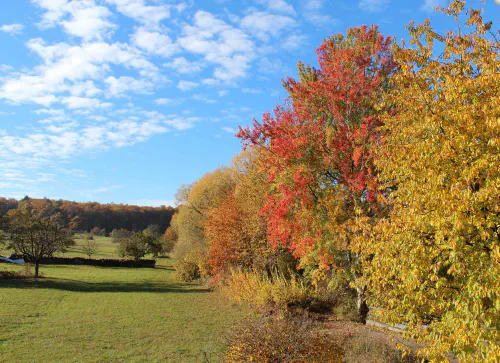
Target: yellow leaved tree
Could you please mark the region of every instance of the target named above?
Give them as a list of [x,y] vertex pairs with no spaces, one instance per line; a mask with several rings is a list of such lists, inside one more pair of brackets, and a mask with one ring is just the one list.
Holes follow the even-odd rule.
[[385,100],[385,106],[392,105],[392,111],[385,115],[384,138],[377,164],[384,187],[391,192],[385,202],[392,208],[389,216],[363,236],[370,247],[363,250],[365,274],[361,283],[372,287],[372,302],[389,321],[409,324],[408,333],[425,346],[420,353],[433,361],[446,361],[450,353],[462,361],[489,362],[500,358],[500,62],[498,34],[493,31],[493,24],[484,22],[480,10],[466,10],[464,1],[454,0],[449,7],[441,11],[456,21],[457,30],[441,35],[434,31],[428,20],[419,26],[410,23],[411,46],[396,46],[395,58],[401,69],[391,80],[392,88]]

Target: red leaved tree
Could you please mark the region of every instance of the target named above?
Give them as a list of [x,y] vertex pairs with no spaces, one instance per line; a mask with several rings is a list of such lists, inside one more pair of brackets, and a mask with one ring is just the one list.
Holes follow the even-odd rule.
[[[300,259],[302,263],[318,267],[318,276],[333,268],[343,273],[348,280],[354,280],[360,271],[355,251],[360,247],[356,241],[356,221],[358,217],[376,218],[381,210],[377,204],[378,185],[373,160],[373,148],[382,140],[379,131],[380,121],[377,110],[383,90],[396,67],[392,58],[391,47],[392,40],[380,34],[377,27],[362,27],[349,29],[346,35],[339,34],[329,38],[317,49],[319,69],[299,63],[299,81],[288,77],[283,83],[290,96],[284,106],[277,106],[273,113],[265,114],[261,124],[254,120],[251,128],[241,128],[238,135],[246,145],[251,145],[262,149],[262,160],[269,172],[269,181],[271,188],[262,212],[266,215],[268,238],[273,245],[285,245]],[[361,287],[358,291],[358,303],[362,319],[366,317],[367,310],[364,297],[365,289]]]

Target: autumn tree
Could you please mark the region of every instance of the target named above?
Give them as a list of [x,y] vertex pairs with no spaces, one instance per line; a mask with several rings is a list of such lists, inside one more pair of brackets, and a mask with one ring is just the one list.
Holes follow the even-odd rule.
[[[254,122],[251,128],[240,129],[239,136],[246,145],[252,145],[261,150],[271,189],[262,211],[267,217],[267,232],[269,240],[274,246],[284,245],[300,257],[303,265],[316,266],[319,278],[332,267],[342,272],[348,280],[356,280],[361,272],[354,242],[356,219],[361,216],[376,218],[379,212],[377,201],[378,188],[373,160],[373,146],[380,142],[379,127],[381,123],[377,108],[383,91],[396,67],[391,54],[391,39],[381,35],[375,26],[348,29],[347,35],[339,34],[329,38],[317,49],[319,68],[299,63],[299,81],[288,77],[283,83],[290,96],[287,103],[264,115],[262,123]],[[366,316],[365,287],[358,287],[358,303],[362,319]]]
[[28,199],[19,204],[17,209],[10,210],[7,214],[7,221],[6,230],[11,237],[4,242],[7,248],[14,250],[16,254],[23,255],[30,262],[35,263],[35,278],[39,277],[39,267],[41,259],[45,257],[52,257],[55,252],[63,252],[69,247],[74,245],[74,240],[62,223],[60,214],[55,212],[53,206],[49,203],[33,203]]
[[131,236],[133,233],[133,232],[123,229],[114,229],[110,234],[111,239],[112,237],[112,242],[115,243],[120,243],[121,240],[124,239],[131,237]]
[[[158,224],[162,231],[169,227],[171,217],[176,213],[175,208],[162,206],[158,207],[139,206],[120,204],[102,204],[94,202],[81,203],[70,201],[60,200],[37,199],[26,197],[36,204],[38,203],[45,204],[50,202],[60,215],[65,225],[69,227],[72,231],[80,230],[90,232],[95,226],[104,231],[104,234],[115,229],[142,230],[151,224]],[[0,212],[6,213],[9,210],[17,208],[19,201],[12,199],[6,199],[0,198]]]
[[178,239],[173,252],[176,270],[181,279],[189,280],[199,276],[206,276],[211,272],[208,263],[208,252],[209,246],[205,236],[204,222],[206,221],[209,210],[221,204],[228,196],[234,185],[234,175],[233,171],[227,168],[219,168],[213,172],[203,175],[197,182],[189,186],[182,186],[176,196],[179,206],[179,211],[176,217],[176,231],[178,235]]
[[125,257],[133,257],[136,262],[141,258],[145,256],[148,251],[149,245],[148,243],[149,241],[148,237],[141,232],[136,232],[129,236],[129,237],[119,239],[118,252],[120,256]]
[[153,254],[154,257],[157,257],[158,255],[162,250],[162,245],[161,240],[162,236],[159,225],[149,225],[143,232],[144,236],[147,238],[148,250],[149,252]]
[[178,239],[178,236],[176,222],[176,215],[174,215],[171,222],[171,226],[167,228],[167,229],[162,237],[161,241],[162,245],[162,251],[167,254],[170,254],[173,250],[174,249]]
[[365,283],[371,285],[373,303],[383,308],[383,315],[393,322],[402,322],[409,325],[408,334],[426,347],[420,352],[433,361],[447,360],[448,351],[464,362],[494,362],[500,357],[500,125],[500,65],[498,33],[493,32],[491,23],[483,22],[481,10],[465,10],[465,2],[456,0],[443,12],[456,21],[456,30],[441,35],[432,28],[429,19],[420,25],[410,24],[408,28],[411,38],[410,46],[402,44],[395,50],[395,59],[400,63],[400,70],[391,80],[392,87],[384,102],[395,107],[383,117],[385,136],[378,163],[384,187],[394,190],[387,202],[392,208],[389,218],[383,220],[369,234],[371,247],[367,249]]
[[276,254],[267,241],[265,220],[260,213],[264,202],[267,185],[264,172],[260,168],[259,160],[256,150],[248,149],[233,159],[231,167],[235,173],[235,186],[229,193],[227,198],[218,206],[210,209],[207,220],[204,225],[209,247],[208,260],[212,274],[219,279],[229,268],[234,267],[250,268],[255,270],[262,271],[269,267]]

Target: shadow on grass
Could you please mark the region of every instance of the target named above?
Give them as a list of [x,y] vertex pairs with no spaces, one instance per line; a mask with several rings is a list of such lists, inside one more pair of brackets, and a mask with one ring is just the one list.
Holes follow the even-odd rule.
[[175,268],[167,266],[161,266],[157,265],[156,264],[155,269],[163,270],[172,271],[176,271]]
[[114,282],[88,282],[76,280],[57,278],[42,278],[37,280],[31,279],[24,280],[16,279],[4,279],[0,280],[0,288],[44,289],[53,289],[66,291],[83,292],[140,292],[163,293],[204,293],[211,292],[211,290],[194,285],[177,283],[136,283]]

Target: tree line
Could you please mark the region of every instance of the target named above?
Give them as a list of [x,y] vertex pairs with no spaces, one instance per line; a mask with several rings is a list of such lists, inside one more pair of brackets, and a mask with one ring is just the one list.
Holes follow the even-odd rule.
[[238,135],[245,149],[229,165],[208,173],[191,185],[182,186],[176,196],[180,206],[167,232],[176,242],[174,253],[177,272],[182,279],[208,277],[223,283],[235,268],[266,273],[272,270],[297,271],[304,283],[313,286],[349,286],[356,292],[359,316],[365,321],[370,305],[386,322],[407,324],[406,334],[423,345],[418,354],[434,361],[444,360],[449,351],[463,361],[492,361],[500,356],[500,116],[500,43],[492,22],[484,22],[480,10],[466,8],[465,1],[455,0],[441,11],[456,23],[456,27],[440,35],[429,22],[408,25],[409,43],[398,44],[393,38],[382,35],[376,26],[351,28],[345,33],[331,36],[317,49],[319,67],[298,62],[298,79],[288,77],[282,81],[289,98],[249,127],[240,128]]
[[[122,204],[102,204],[95,202],[90,202],[82,203],[64,200],[51,200],[46,198],[40,199],[25,197],[24,200],[29,200],[32,206],[43,209],[45,205],[50,205],[60,214],[61,222],[73,231],[85,231],[89,232],[95,229],[100,234],[109,234],[113,229],[140,230],[144,230],[150,225],[158,225],[160,229],[164,231],[169,227],[171,218],[175,214],[176,209],[169,206],[153,207],[145,207]],[[0,198],[0,214],[4,215],[10,210],[18,208],[20,201],[13,199]]]
[[[69,219],[63,202],[46,199],[32,199],[27,197],[19,201],[11,199],[3,201],[0,217],[0,247],[4,247],[13,252],[35,266],[34,278],[39,277],[39,267],[43,258],[54,258],[56,253],[64,253],[71,247],[75,246],[75,233],[82,232],[80,221],[80,215]],[[142,230],[114,229],[108,234],[117,245],[117,252],[120,257],[132,257],[137,261],[147,254],[151,254],[155,257],[170,253],[173,247],[172,240],[162,227],[156,224],[150,224]],[[89,258],[99,252],[99,246],[94,239],[94,235],[108,235],[107,229],[96,226],[89,231],[83,234],[83,242],[80,247]],[[159,214],[164,213],[167,208],[160,208]]]

